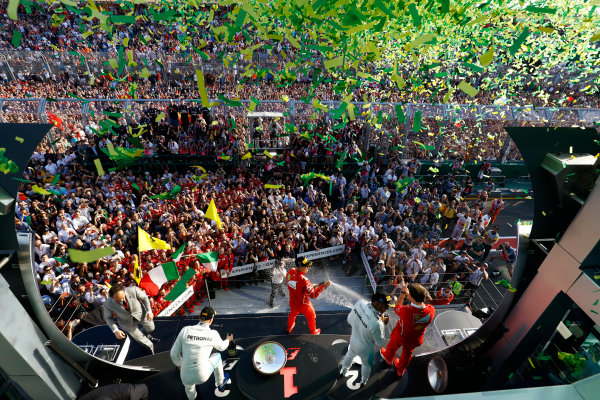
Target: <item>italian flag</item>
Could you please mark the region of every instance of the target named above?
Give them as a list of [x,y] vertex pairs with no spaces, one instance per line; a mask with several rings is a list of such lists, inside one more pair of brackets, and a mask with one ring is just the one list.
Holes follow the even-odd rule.
[[187,244],[187,242],[186,242],[177,250],[171,256],[174,262],[179,262],[183,254]]
[[218,251],[213,251],[215,252],[197,254],[197,257],[200,262],[208,269],[213,272],[217,271],[218,263]]
[[179,274],[176,266],[174,262],[168,262],[151,270],[145,275],[143,277],[140,282],[139,287],[143,289],[151,296],[156,296],[158,293],[162,285],[168,281],[179,279]]

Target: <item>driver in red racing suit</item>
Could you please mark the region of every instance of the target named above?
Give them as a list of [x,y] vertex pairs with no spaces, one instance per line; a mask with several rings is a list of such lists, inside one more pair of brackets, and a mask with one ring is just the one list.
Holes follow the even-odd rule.
[[287,332],[291,333],[295,325],[295,320],[299,313],[304,314],[307,319],[308,326],[311,334],[318,334],[322,331],[316,328],[316,315],[309,298],[316,298],[331,284],[330,280],[314,286],[311,283],[305,276],[305,275],[312,263],[302,256],[296,259],[296,268],[292,268],[287,274],[286,280],[289,292],[289,297],[290,313],[288,317]]
[[[431,299],[426,288],[419,284],[412,283],[407,286],[403,279],[400,286],[402,294],[398,300],[394,310],[398,316],[399,320],[391,335],[390,340],[386,348],[381,348],[380,353],[386,363],[395,366],[398,377],[402,378],[411,359],[414,349],[422,344],[425,331],[428,325],[433,321],[435,314],[435,310],[433,306],[425,303],[425,299]],[[399,347],[403,347],[400,357],[396,358],[396,353]],[[405,295],[409,299],[410,305],[403,305]]]

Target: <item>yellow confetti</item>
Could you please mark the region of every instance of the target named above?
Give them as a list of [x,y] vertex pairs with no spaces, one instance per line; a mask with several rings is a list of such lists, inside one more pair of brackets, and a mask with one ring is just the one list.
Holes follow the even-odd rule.
[[105,175],[105,172],[101,163],[100,159],[96,159],[95,158],[94,163],[97,169],[98,175],[101,176]]
[[206,90],[203,71],[199,70],[196,70],[197,83],[198,87],[199,94],[202,102],[202,106],[205,107],[210,107],[208,96]]
[[9,1],[7,9],[7,14],[10,19],[14,20],[18,20],[17,11],[18,6],[19,4],[19,0],[9,0]]
[[24,141],[24,139],[18,136],[15,136],[15,140],[21,143],[25,142]]

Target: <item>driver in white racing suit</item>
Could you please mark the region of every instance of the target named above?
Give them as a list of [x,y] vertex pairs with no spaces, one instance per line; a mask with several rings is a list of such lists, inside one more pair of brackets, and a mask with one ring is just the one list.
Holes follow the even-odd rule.
[[358,355],[362,363],[361,372],[361,387],[365,385],[370,375],[376,354],[384,342],[385,337],[384,324],[388,324],[389,316],[382,314],[389,306],[387,297],[382,292],[378,292],[372,295],[371,303],[361,299],[354,306],[346,319],[352,328],[352,332],[347,352],[342,362],[341,376],[345,376],[352,364],[355,356]]
[[180,370],[180,375],[188,399],[192,400],[196,398],[197,393],[195,388],[195,384],[201,384],[207,381],[214,371],[216,385],[219,391],[223,392],[230,376],[224,372],[220,353],[211,354],[213,348],[219,351],[224,351],[233,339],[233,335],[229,334],[226,340],[222,340],[218,332],[210,328],[216,313],[212,307],[205,307],[200,314],[200,322],[196,325],[183,327],[171,348],[170,355],[173,362]]

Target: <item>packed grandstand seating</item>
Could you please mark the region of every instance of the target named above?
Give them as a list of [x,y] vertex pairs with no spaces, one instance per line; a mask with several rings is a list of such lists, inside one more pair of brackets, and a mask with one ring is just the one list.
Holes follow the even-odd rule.
[[[4,8],[0,6],[0,49],[4,53],[0,63],[0,97],[68,98],[70,93],[85,98],[128,98],[171,99],[194,98],[196,94],[196,78],[193,66],[201,65],[207,73],[208,93],[213,99],[218,94],[227,94],[244,99],[279,100],[284,96],[299,100],[311,94],[322,100],[341,101],[345,96],[325,74],[319,78],[319,86],[313,84],[322,60],[319,51],[309,51],[315,67],[295,72],[289,79],[275,82],[273,71],[282,69],[290,58],[297,56],[298,49],[285,38],[281,41],[260,37],[253,25],[248,24],[226,43],[217,41],[212,33],[217,29],[226,25],[232,6],[213,7],[209,5],[198,8],[199,13],[212,13],[211,23],[195,26],[196,34],[186,37],[186,42],[182,43],[183,24],[172,27],[145,18],[133,24],[114,25],[115,35],[126,42],[133,59],[145,61],[127,64],[128,78],[123,80],[106,73],[105,67],[111,59],[118,58],[118,48],[105,34],[90,35],[94,22],[83,15],[65,11],[59,21],[53,13],[57,4],[32,3],[36,5],[21,5],[18,10],[23,17],[17,20],[10,19]],[[519,105],[600,108],[600,99],[596,88],[598,73],[569,72],[577,63],[576,59],[550,69],[544,69],[547,62],[543,59],[526,59],[513,68],[502,68],[472,81],[473,85],[488,84],[490,90],[482,91],[473,98],[458,92],[454,94],[453,102],[459,104],[496,104],[499,100]],[[352,101],[438,104],[445,102],[444,93],[435,91],[436,81],[422,81],[422,87],[413,91],[399,90],[388,78],[361,85],[353,94]],[[103,1],[104,12],[120,14],[131,9]],[[14,30],[21,32],[22,37],[18,46],[10,45]],[[402,65],[404,78],[408,79],[415,65]],[[508,93],[502,84],[512,80],[520,81]],[[242,53],[258,45],[262,48],[249,56]],[[145,5],[135,5],[135,13],[145,14]],[[516,79],[535,72],[537,79]],[[253,74],[242,74],[248,65],[252,65]],[[139,76],[139,70],[148,67],[148,76]],[[222,60],[228,58],[228,68],[223,68]]]

